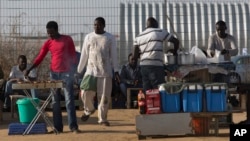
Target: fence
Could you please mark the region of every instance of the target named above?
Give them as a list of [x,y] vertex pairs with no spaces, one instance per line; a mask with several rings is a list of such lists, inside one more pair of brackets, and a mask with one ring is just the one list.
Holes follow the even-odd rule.
[[[5,72],[5,77],[8,76],[11,66],[17,63],[17,56],[20,54],[26,54],[30,63],[34,59],[46,37],[45,25],[50,20],[56,20],[59,24],[59,29],[60,33],[71,35],[75,42],[78,51],[80,49],[86,34],[93,31],[93,22],[96,17],[101,16],[106,19],[106,26],[105,30],[115,35],[117,39],[119,63],[121,65],[127,62],[127,55],[132,51],[133,41],[134,37],[145,28],[147,17],[154,16],[159,22],[160,27],[166,29],[176,35],[181,42],[181,46],[187,50],[189,50],[191,46],[198,45],[199,47],[206,48],[208,36],[215,31],[214,25],[217,20],[221,19],[226,21],[228,25],[228,32],[236,37],[240,51],[244,47],[248,48],[250,31],[249,32],[250,12],[248,0],[238,0],[236,3],[235,0],[146,0],[59,0],[0,0],[0,56],[1,54],[0,63]],[[47,77],[49,69],[49,54],[38,69],[40,77]],[[171,48],[171,44],[165,43],[164,50]]]

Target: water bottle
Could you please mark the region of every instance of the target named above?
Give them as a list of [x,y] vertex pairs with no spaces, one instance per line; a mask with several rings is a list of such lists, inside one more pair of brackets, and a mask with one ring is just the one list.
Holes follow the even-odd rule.
[[146,106],[145,101],[145,95],[142,90],[139,90],[138,97],[138,105],[140,114],[145,114],[146,112],[146,111],[145,104]]

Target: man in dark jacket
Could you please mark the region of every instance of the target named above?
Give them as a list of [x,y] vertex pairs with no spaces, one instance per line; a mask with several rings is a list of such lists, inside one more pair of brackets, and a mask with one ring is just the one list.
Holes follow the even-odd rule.
[[142,87],[142,81],[141,77],[140,70],[139,66],[138,66],[136,61],[133,56],[131,52],[128,56],[128,63],[122,66],[122,68],[120,72],[120,88],[122,93],[126,98],[127,92],[127,88],[138,88]]

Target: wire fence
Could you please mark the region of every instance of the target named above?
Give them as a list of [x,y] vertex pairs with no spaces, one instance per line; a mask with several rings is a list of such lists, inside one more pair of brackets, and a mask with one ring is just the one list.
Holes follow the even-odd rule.
[[[51,20],[57,21],[59,25],[59,33],[71,35],[75,43],[77,51],[80,51],[85,35],[93,31],[93,22],[95,18],[101,16],[105,18],[106,22],[105,30],[115,35],[117,40],[119,61],[120,65],[124,64],[127,60],[127,56],[132,50],[133,40],[145,27],[146,18],[153,15],[159,22],[160,27],[166,29],[176,35],[179,39],[183,47],[187,47],[187,51],[192,46],[196,45],[203,48],[206,46],[208,37],[215,30],[214,27],[216,20],[223,19],[228,23],[228,32],[236,36],[239,42],[238,43],[239,48],[248,47],[249,41],[249,33],[250,11],[248,0],[220,0],[100,0],[13,0],[0,0],[0,56],[1,54],[0,63],[3,69],[7,78],[12,65],[17,64],[17,56],[23,54],[27,56],[29,63],[33,60],[39,51],[40,47],[47,37],[45,27],[47,22]],[[49,70],[49,54],[38,69],[40,77],[47,77]],[[164,47],[166,50],[172,46],[166,43]]]

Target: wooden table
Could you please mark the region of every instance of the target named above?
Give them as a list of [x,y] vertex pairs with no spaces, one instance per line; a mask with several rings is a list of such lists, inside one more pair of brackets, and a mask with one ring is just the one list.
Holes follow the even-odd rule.
[[[228,112],[230,111],[226,112],[204,112],[190,113],[191,117],[195,117],[207,119],[212,119],[210,120],[214,119],[215,120],[214,123],[215,121],[214,127],[215,135],[218,136],[219,134],[219,119],[222,117],[224,117],[231,113],[242,112],[239,110],[231,110],[233,111]],[[210,126],[210,124],[207,125]]]
[[38,111],[34,118],[33,119],[29,124],[27,128],[25,130],[23,134],[24,135],[29,133],[39,118],[41,116],[42,116],[46,123],[51,127],[53,131],[57,134],[59,133],[55,127],[53,126],[52,122],[48,119],[48,115],[46,114],[44,110],[51,100],[53,95],[56,94],[56,89],[59,88],[63,88],[64,86],[64,85],[63,81],[57,81],[55,82],[41,82],[33,83],[35,82],[19,83],[13,83],[12,88],[13,89],[22,89],[27,96],[29,97],[32,97],[31,96],[27,90],[30,89],[51,89],[51,93],[50,94],[42,105],[43,106],[40,106],[31,98],[31,102],[37,110]]
[[192,130],[190,124],[191,119],[190,114],[191,113],[163,113],[159,114],[149,114],[137,115],[135,119],[136,133],[138,137],[139,141],[141,139],[146,139],[147,136],[166,136],[177,135],[181,136],[185,135],[192,134]]
[[237,90],[236,91],[240,94],[246,94],[246,116],[247,114],[246,119],[247,120],[245,121],[250,122],[250,84],[244,83],[246,84],[230,84],[233,86],[237,87]]

